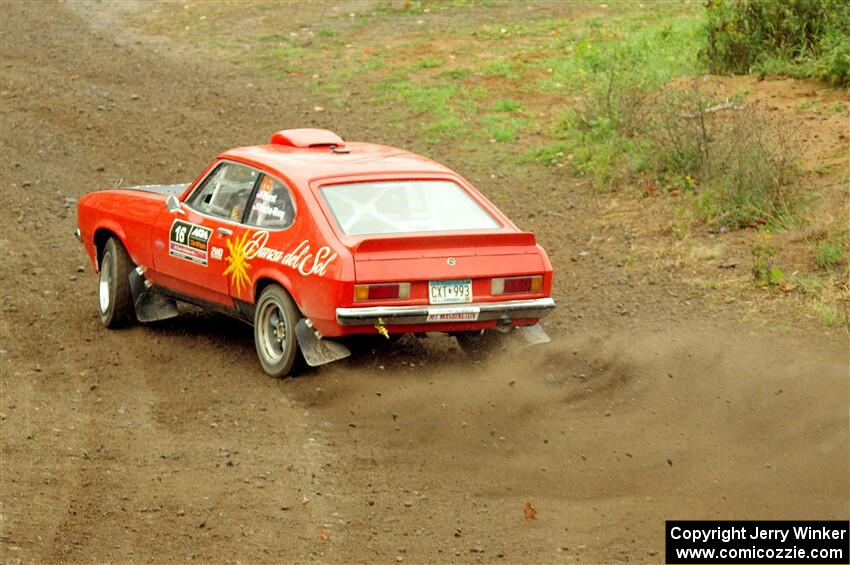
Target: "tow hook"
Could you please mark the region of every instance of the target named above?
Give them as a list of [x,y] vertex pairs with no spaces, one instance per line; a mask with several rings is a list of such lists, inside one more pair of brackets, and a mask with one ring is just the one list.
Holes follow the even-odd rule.
[[380,335],[384,336],[387,339],[389,339],[389,333],[385,325],[385,321],[380,317],[374,325],[374,327]]

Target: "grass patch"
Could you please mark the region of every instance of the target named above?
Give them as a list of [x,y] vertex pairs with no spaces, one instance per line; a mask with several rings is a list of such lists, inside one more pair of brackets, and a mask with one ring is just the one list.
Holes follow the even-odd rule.
[[518,101],[510,99],[500,99],[495,102],[492,107],[494,112],[515,112],[521,109],[522,105]]
[[486,130],[491,140],[502,143],[514,141],[515,137],[526,122],[525,120],[516,118],[502,114],[490,114],[483,117]]
[[695,11],[680,13],[665,11],[665,7],[659,6],[660,13],[636,13],[611,18],[587,20],[577,35],[569,34],[562,36],[551,48],[551,53],[538,66],[546,71],[548,76],[539,82],[542,87],[553,92],[579,93],[599,87],[606,88],[613,74],[618,84],[629,82],[645,84],[647,88],[658,87],[674,77],[693,72],[697,69],[697,52],[703,40],[703,21],[701,12]]
[[288,43],[278,43],[263,50],[259,56],[253,60],[249,60],[249,65],[256,69],[273,77],[279,79],[287,75],[299,72],[301,68],[300,62],[304,55],[304,49]]
[[842,237],[833,239],[816,242],[813,247],[812,254],[816,267],[823,270],[831,270],[837,268],[844,262],[845,254],[845,241]]
[[474,99],[465,94],[461,94],[457,85],[452,83],[418,84],[406,79],[392,78],[377,83],[372,86],[373,93],[380,99],[395,102],[401,102],[416,115],[421,129],[429,143],[434,143],[457,135],[465,129],[465,120],[477,113],[477,105]]
[[665,18],[654,18],[647,14],[635,14],[600,20],[588,20],[579,35],[561,38],[556,49],[539,64],[547,75],[538,82],[540,87],[550,92],[578,95],[579,101],[561,115],[552,130],[552,135],[560,141],[531,152],[526,156],[550,164],[570,164],[578,175],[592,176],[594,188],[610,188],[633,172],[645,169],[650,148],[637,136],[645,115],[645,104],[648,94],[674,78],[697,70],[696,52],[701,38],[701,24],[699,13],[675,14]]
[[815,302],[813,306],[814,310],[822,324],[829,327],[835,326],[846,322],[846,316],[840,311],[836,305],[827,304],[822,302]]
[[452,80],[459,81],[467,78],[473,73],[468,69],[453,69],[440,73],[439,78]]
[[511,80],[518,80],[521,75],[515,64],[509,60],[499,60],[483,66],[482,75],[490,77],[499,77]]
[[552,144],[541,146],[534,149],[525,154],[522,160],[523,163],[538,162],[550,165],[558,165],[562,166],[567,158],[567,143],[563,142],[557,142]]
[[420,69],[431,69],[440,67],[445,63],[442,59],[430,57],[425,58],[420,60],[415,64],[415,68]]

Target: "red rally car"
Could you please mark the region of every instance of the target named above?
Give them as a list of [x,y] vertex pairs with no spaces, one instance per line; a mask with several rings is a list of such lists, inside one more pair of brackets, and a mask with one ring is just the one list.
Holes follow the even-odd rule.
[[179,301],[230,314],[253,325],[256,348],[263,370],[276,377],[291,372],[299,350],[309,365],[317,365],[349,355],[341,339],[352,334],[393,334],[441,332],[455,335],[464,346],[490,333],[522,328],[532,342],[547,340],[536,323],[556,305],[551,297],[552,265],[532,233],[521,231],[465,179],[436,162],[396,148],[360,142],[345,142],[333,132],[317,129],[292,129],[275,133],[268,144],[229,150],[219,155],[191,184],[142,186],[89,193],[79,200],[77,233],[99,275],[98,303],[101,320],[107,328],[177,316]]

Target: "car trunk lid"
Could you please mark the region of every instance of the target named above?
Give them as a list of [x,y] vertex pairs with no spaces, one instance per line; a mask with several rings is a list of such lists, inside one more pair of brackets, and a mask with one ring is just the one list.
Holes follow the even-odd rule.
[[361,240],[352,246],[355,263],[356,280],[364,282],[372,282],[479,278],[543,272],[544,264],[537,247],[534,234],[527,232],[491,232],[484,233],[417,235],[370,237]]

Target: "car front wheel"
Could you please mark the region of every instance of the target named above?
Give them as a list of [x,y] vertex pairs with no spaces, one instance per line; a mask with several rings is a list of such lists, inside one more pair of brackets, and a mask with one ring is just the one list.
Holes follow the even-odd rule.
[[113,329],[127,325],[136,319],[129,279],[129,275],[134,266],[122,243],[116,238],[112,237],[107,242],[102,251],[99,268],[98,298],[100,319],[105,327]]
[[299,310],[290,296],[283,288],[277,285],[270,285],[263,290],[256,304],[254,319],[254,339],[258,356],[264,371],[269,375],[275,377],[281,377],[291,372],[295,363],[298,350],[295,328],[297,323],[301,316]]

